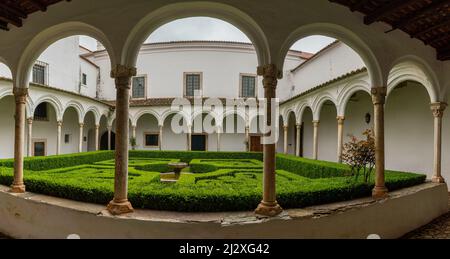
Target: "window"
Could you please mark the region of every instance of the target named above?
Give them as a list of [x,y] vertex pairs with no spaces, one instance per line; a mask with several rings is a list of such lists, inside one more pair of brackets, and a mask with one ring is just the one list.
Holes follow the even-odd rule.
[[202,74],[200,73],[185,73],[185,96],[188,97],[192,97],[200,95],[201,97],[201,93],[198,92],[202,90]]
[[134,77],[132,83],[132,98],[137,99],[146,97],[145,90],[145,77],[143,76],[137,76],[139,77]]
[[65,134],[64,137],[64,141],[66,144],[70,142],[70,135],[69,134]]
[[46,141],[44,140],[36,140],[34,141],[33,142],[33,156],[45,156],[46,154]]
[[32,71],[32,82],[37,84],[46,85],[47,83],[47,72],[48,64],[45,64],[47,63],[37,61],[34,65]]
[[34,120],[41,121],[48,121],[48,114],[47,103],[40,103],[36,108],[34,112]]
[[252,98],[256,97],[256,77],[254,76],[242,75],[241,78],[241,86],[240,97],[247,98]]
[[82,83],[83,85],[87,85],[87,75],[84,73],[82,73]]
[[145,133],[144,136],[144,145],[147,147],[158,147],[159,145],[159,134],[157,133]]

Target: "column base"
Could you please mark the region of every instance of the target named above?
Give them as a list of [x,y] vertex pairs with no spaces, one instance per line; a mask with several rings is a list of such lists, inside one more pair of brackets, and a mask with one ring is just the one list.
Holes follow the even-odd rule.
[[24,193],[26,192],[26,188],[24,184],[17,185],[13,184],[12,186],[11,184],[10,191],[12,193]]
[[108,211],[112,214],[115,215],[120,215],[134,212],[134,210],[130,202],[129,201],[119,202],[115,202],[113,199],[107,206]]
[[445,179],[441,176],[433,176],[432,178],[432,182],[435,183],[445,183]]
[[268,202],[261,201],[261,202],[255,210],[255,213],[259,215],[270,217],[272,217],[276,216],[282,212],[283,210],[279,204],[276,202],[277,201],[268,203]]
[[377,199],[375,200],[384,199],[388,197],[388,189],[385,187],[375,187],[372,191],[372,198]]

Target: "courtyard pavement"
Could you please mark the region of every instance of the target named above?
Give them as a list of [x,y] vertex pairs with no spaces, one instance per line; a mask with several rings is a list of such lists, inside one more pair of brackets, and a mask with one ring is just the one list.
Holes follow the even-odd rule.
[[[404,236],[403,239],[450,239],[450,209],[448,213],[435,220],[429,224],[422,227]],[[449,197],[449,207],[450,205],[450,195]]]

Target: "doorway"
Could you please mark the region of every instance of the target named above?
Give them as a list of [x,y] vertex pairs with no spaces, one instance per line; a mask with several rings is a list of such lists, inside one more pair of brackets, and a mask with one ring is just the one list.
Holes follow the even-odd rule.
[[261,136],[259,135],[251,135],[250,138],[250,151],[253,152],[262,152],[263,150],[263,145],[261,143]]
[[194,151],[205,151],[208,149],[206,148],[207,142],[207,136],[204,134],[193,134],[191,137],[191,150]]
[[44,140],[33,140],[33,156],[46,156],[46,141]]

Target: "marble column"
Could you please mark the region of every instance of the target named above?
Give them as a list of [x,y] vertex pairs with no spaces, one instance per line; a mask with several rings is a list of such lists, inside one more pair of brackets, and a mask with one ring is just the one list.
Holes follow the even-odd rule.
[[[191,141],[192,135],[191,130],[189,130],[187,134],[187,150],[190,151],[191,151]],[[193,127],[191,126],[189,126],[189,128]]]
[[445,183],[445,179],[443,178],[441,173],[442,145],[442,119],[444,111],[448,105],[445,103],[431,103],[431,109],[433,113],[434,121],[434,153],[433,174],[432,181],[435,183]]
[[319,135],[318,137],[319,122],[320,121],[316,120],[312,122],[313,124],[313,159],[316,160],[318,159],[318,141]]
[[24,152],[24,148],[25,140],[24,142],[25,128],[25,106],[28,93],[28,88],[22,88],[14,87],[13,91],[15,99],[15,127],[14,150],[14,179],[10,191],[14,193],[25,193],[25,187],[23,179],[23,170]]
[[250,150],[250,138],[249,134],[250,130],[249,131],[249,126],[246,126],[245,129],[245,139],[247,152],[251,151]]
[[32,141],[32,132],[33,122],[33,118],[28,118],[27,121],[28,125],[27,147],[27,156],[30,157],[33,155],[32,148],[33,148]]
[[296,141],[295,146],[296,150],[295,151],[296,156],[300,157],[300,151],[301,135],[301,124],[296,124]]
[[95,151],[98,151],[99,149],[99,131],[100,125],[96,124],[95,127]]
[[338,130],[337,128],[338,133],[338,137],[337,154],[337,161],[340,163],[342,163],[343,145],[343,141],[344,137],[343,135],[344,129],[343,131],[344,124],[344,120],[345,120],[344,116],[338,116],[337,118],[338,126]]
[[57,121],[57,139],[56,150],[56,154],[59,155],[61,154],[61,134],[63,122],[61,121]]
[[128,200],[128,164],[129,116],[130,84],[132,76],[136,76],[136,68],[117,65],[111,72],[111,77],[115,79],[116,91],[116,129],[115,152],[115,170],[114,193],[114,198],[108,205],[108,209],[111,214],[116,215],[133,212],[134,210],[131,204]]
[[375,87],[371,89],[372,100],[374,105],[374,124],[375,146],[375,186],[372,192],[372,197],[375,199],[382,199],[388,196],[388,191],[385,185],[385,154],[384,147],[385,149],[384,138],[384,107],[387,91],[387,87]]
[[218,128],[217,129],[217,149],[218,153],[220,151],[221,141],[221,131],[220,127]]
[[[263,155],[264,159],[263,180],[263,198],[255,211],[256,214],[272,217],[281,213],[282,209],[276,200],[276,174],[275,169],[276,142],[272,143],[263,143]],[[263,77],[264,92],[266,100],[266,106],[267,126],[271,127],[273,123],[278,123],[272,121],[272,112],[273,98],[276,98],[276,93],[277,79],[279,75],[279,69],[273,64],[258,67],[258,75]],[[272,134],[277,134],[279,133],[268,132],[265,136],[269,136]],[[279,116],[277,114],[273,116]]]
[[[131,138],[136,142],[133,144],[137,144],[136,141],[136,125],[132,125],[131,128],[132,133],[131,134]],[[136,146],[132,146],[133,150],[135,147]]]
[[79,123],[79,142],[78,151],[79,153],[83,152],[83,143],[84,127],[84,123]]
[[107,140],[108,146],[108,150],[111,150],[112,148],[111,138],[112,134],[112,127],[110,126],[107,127],[108,137],[108,142]]
[[161,152],[162,148],[163,132],[163,125],[159,125],[159,149]]
[[284,144],[283,149],[284,154],[287,154],[288,152],[288,126],[284,125],[286,126],[283,126],[284,143],[282,144]]

